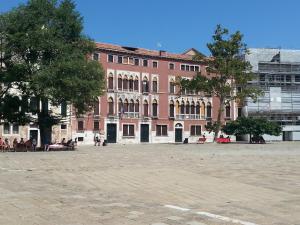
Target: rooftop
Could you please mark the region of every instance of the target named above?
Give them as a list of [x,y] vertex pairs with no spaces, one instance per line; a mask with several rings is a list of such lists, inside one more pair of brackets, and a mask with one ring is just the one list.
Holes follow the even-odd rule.
[[96,47],[99,49],[103,49],[105,50],[118,52],[130,54],[140,55],[152,57],[167,58],[172,59],[183,60],[192,61],[195,54],[199,54],[203,55],[202,53],[197,50],[193,48],[190,49],[180,54],[181,53],[172,53],[161,50],[151,50],[142,48],[134,47],[123,46],[96,42]]

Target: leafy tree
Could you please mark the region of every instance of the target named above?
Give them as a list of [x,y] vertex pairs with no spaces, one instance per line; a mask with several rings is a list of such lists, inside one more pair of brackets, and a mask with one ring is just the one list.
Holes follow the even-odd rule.
[[247,86],[247,82],[253,79],[254,75],[251,71],[251,67],[250,63],[243,60],[242,55],[249,53],[243,40],[243,35],[238,31],[232,34],[227,30],[218,25],[212,37],[213,39],[212,43],[208,43],[207,46],[211,53],[211,57],[205,58],[200,55],[195,55],[195,60],[203,60],[207,65],[207,71],[210,75],[206,76],[200,73],[199,73],[191,80],[184,79],[180,78],[179,82],[178,82],[182,89],[193,90],[197,92],[201,92],[204,96],[208,94],[216,97],[219,101],[219,105],[217,117],[217,120],[212,123],[207,129],[215,132],[215,138],[216,138],[220,130],[222,123],[222,114],[225,104],[234,100],[238,101],[242,100],[246,97],[250,97],[255,100],[261,92],[255,88]]
[[[79,13],[75,10],[75,4],[70,0],[29,0],[28,2],[0,16],[1,50],[1,60],[0,83],[4,84],[0,92],[0,119],[4,119],[8,121],[19,121],[24,123],[30,120],[38,123],[41,131],[42,144],[45,138],[45,132],[51,130],[51,126],[59,122],[62,117],[48,110],[47,106],[49,101],[53,106],[58,106],[63,103],[72,104],[76,109],[76,113],[81,114],[85,112],[91,108],[98,95],[101,95],[104,88],[104,73],[101,65],[97,62],[88,59],[88,55],[92,54],[95,50],[95,44],[90,39],[83,35],[83,20]],[[33,109],[28,103],[28,99],[34,97],[37,103],[41,102],[41,106]],[[21,109],[9,109],[14,100],[17,105],[22,105]],[[28,118],[28,110],[37,114],[37,120],[32,117]]]
[[250,136],[250,142],[251,140],[252,136],[257,137],[258,137],[264,134],[278,136],[280,135],[282,131],[282,127],[276,123],[268,120],[264,118],[241,117],[236,120],[237,121],[232,121],[223,126],[222,131],[227,134],[232,135],[242,135],[249,134]]

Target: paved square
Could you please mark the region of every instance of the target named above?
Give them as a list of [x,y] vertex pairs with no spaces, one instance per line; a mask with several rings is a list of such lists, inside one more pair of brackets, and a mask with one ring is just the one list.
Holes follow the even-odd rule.
[[106,147],[81,147],[75,152],[52,152],[0,153],[0,224],[7,225],[92,225],[96,224],[115,225],[131,224],[144,225],[222,225],[228,224],[261,225],[300,225],[300,143],[277,143],[262,145],[234,144],[175,145],[171,144],[121,145],[110,145]]

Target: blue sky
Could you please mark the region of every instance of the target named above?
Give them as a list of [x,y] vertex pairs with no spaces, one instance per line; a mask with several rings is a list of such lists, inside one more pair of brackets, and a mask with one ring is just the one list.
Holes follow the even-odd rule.
[[[266,47],[300,49],[300,1],[294,0],[213,0],[206,1],[194,0],[83,0],[75,0],[78,10],[84,18],[85,32],[88,36],[97,41],[129,46],[141,47],[152,49],[161,49],[173,52],[182,52],[187,49],[193,47],[208,55],[209,54],[205,44],[211,41],[211,36],[217,24],[220,24],[232,31],[240,30],[244,35],[248,47]],[[0,0],[0,12],[6,11],[26,0]]]

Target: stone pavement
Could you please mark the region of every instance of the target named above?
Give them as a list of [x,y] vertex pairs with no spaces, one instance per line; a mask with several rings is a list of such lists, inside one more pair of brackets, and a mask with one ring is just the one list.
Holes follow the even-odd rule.
[[0,153],[0,224],[7,225],[121,225],[226,225],[240,224],[245,225],[300,225],[300,142],[276,143],[262,145],[234,144],[175,145],[171,144],[119,145],[110,145],[106,147],[80,147],[76,152],[40,152]]

